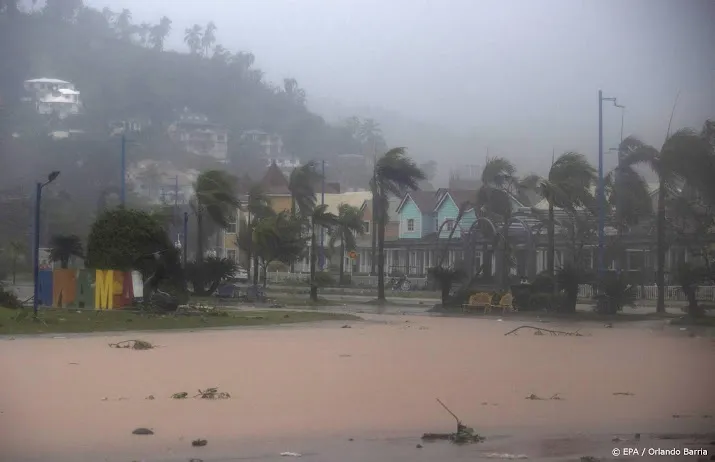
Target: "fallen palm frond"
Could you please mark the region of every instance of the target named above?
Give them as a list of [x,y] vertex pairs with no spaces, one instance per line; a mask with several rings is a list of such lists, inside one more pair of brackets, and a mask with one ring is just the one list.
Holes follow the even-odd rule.
[[202,399],[227,399],[231,398],[230,394],[225,392],[219,392],[217,388],[208,388],[204,390],[198,390],[198,394],[194,396],[194,399],[198,397]]
[[477,443],[483,441],[485,438],[475,433],[474,429],[463,424],[459,418],[438,398],[437,399],[438,403],[449,413],[454,417],[457,422],[457,431],[454,433],[427,433],[423,434],[422,439],[426,441],[444,440],[452,442],[456,444]]
[[535,330],[534,335],[544,335],[546,332],[554,336],[562,335],[567,336],[584,336],[580,333],[580,329],[573,332],[559,331],[552,330],[531,326],[525,325],[512,330],[504,334],[506,336],[512,334],[514,334],[521,329],[531,329]]
[[109,346],[115,348],[129,348],[137,350],[146,350],[154,348],[154,345],[146,341],[140,340],[125,340],[117,343],[110,343]]
[[186,392],[177,392],[179,393],[175,393],[170,397],[173,399],[185,399],[188,397],[188,393]]

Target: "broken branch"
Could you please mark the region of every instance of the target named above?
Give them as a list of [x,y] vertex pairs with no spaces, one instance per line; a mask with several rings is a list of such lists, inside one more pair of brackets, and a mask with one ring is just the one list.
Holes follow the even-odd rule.
[[580,332],[579,333],[580,329],[573,332],[559,331],[552,330],[531,326],[525,325],[516,328],[504,334],[506,336],[515,333],[521,329],[531,329],[535,330],[535,335],[543,335],[544,332],[549,333],[552,335],[578,336],[584,336]]

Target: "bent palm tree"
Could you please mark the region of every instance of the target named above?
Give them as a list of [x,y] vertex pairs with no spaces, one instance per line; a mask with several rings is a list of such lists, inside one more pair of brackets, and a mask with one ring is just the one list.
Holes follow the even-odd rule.
[[83,247],[80,238],[76,235],[55,235],[51,237],[50,246],[50,259],[54,262],[59,261],[63,269],[68,268],[70,259],[74,256],[82,258],[84,254]]
[[389,196],[393,195],[402,197],[407,191],[419,190],[418,183],[425,179],[425,174],[405,152],[405,148],[399,147],[390,150],[380,157],[375,166],[373,179],[371,181],[371,188],[374,198],[373,218],[377,224],[377,240],[378,254],[377,259],[378,281],[378,301],[385,301],[384,245]]
[[253,257],[253,281],[254,285],[258,285],[258,257],[253,255],[254,247],[254,233],[261,221],[276,214],[271,207],[270,200],[258,184],[250,186],[246,207],[248,214],[248,220],[245,226],[241,231],[243,235],[238,242],[241,243],[247,255],[248,268],[247,268],[249,279],[251,275],[251,258]]
[[228,228],[231,218],[241,206],[236,193],[236,177],[220,170],[209,170],[200,174],[194,185],[194,198],[191,204],[197,218],[197,263],[204,259],[204,236],[203,219],[205,213],[217,225],[224,229]]
[[339,254],[340,258],[339,271],[339,285],[342,285],[344,276],[345,253],[356,249],[356,235],[363,235],[365,231],[363,223],[362,213],[359,208],[345,204],[340,204],[338,208],[338,213],[336,226],[332,230],[329,244],[332,248],[336,241],[340,240],[340,249]]
[[313,211],[310,218],[311,232],[310,272],[310,297],[312,301],[317,301],[318,294],[316,280],[317,243],[316,232],[317,228],[330,229],[334,227],[338,224],[337,216],[327,211],[327,205],[322,204],[316,207]]
[[704,144],[705,139],[689,129],[682,129],[667,137],[660,151],[651,146],[647,145],[635,137],[629,137],[622,142],[626,143],[622,157],[621,166],[630,166],[641,163],[645,163],[656,173],[659,181],[657,203],[656,230],[657,238],[657,261],[656,282],[658,289],[656,312],[661,313],[665,312],[665,260],[667,248],[666,236],[666,200],[678,186],[684,177],[693,176],[696,167],[688,166],[684,159],[692,159],[701,157],[703,150],[707,149]]
[[557,158],[550,168],[547,178],[539,180],[536,189],[540,196],[547,201],[548,205],[547,236],[548,236],[547,269],[549,275],[554,276],[555,246],[555,208],[570,210],[588,205],[593,201],[590,189],[596,178],[596,172],[583,155],[575,152],[566,152]]
[[482,174],[482,185],[477,193],[476,204],[480,214],[490,219],[495,218],[502,223],[499,239],[502,253],[501,259],[498,260],[502,269],[496,273],[499,274],[500,283],[504,288],[508,285],[511,256],[509,244],[509,230],[514,210],[519,204],[516,195],[522,195],[525,191],[534,187],[538,180],[537,176],[529,176],[521,180],[516,175],[516,169],[510,161],[501,157],[488,158]]
[[202,33],[202,28],[197,23],[191,28],[185,29],[184,41],[189,48],[192,54],[197,54],[201,51]]

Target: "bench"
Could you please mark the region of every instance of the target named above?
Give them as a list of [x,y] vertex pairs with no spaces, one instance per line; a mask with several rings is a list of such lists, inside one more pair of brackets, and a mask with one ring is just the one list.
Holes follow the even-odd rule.
[[507,293],[502,296],[497,306],[495,307],[503,309],[502,310],[503,315],[507,310],[512,311],[516,311],[516,308],[513,307],[513,296],[511,293]]
[[471,308],[484,309],[485,314],[491,307],[492,295],[488,293],[485,293],[476,293],[470,296],[467,304],[462,305],[463,311],[467,312],[468,307],[470,310]]

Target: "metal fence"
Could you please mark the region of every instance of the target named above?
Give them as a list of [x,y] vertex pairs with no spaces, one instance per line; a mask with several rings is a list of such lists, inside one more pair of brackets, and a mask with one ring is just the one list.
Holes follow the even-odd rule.
[[[267,272],[267,279],[269,284],[306,284],[308,281],[309,273]],[[636,298],[644,300],[657,300],[657,286],[653,285],[646,285],[644,286],[635,286]],[[377,277],[368,275],[359,275],[351,274],[351,281],[353,286],[360,287],[377,287]],[[666,286],[665,291],[665,300],[670,301],[688,301],[680,286]],[[715,286],[700,286],[697,291],[696,296],[699,301],[715,301]],[[579,298],[591,298],[594,294],[594,288],[590,285],[579,285]],[[424,277],[408,277],[413,284],[413,287],[421,287],[425,281]]]

